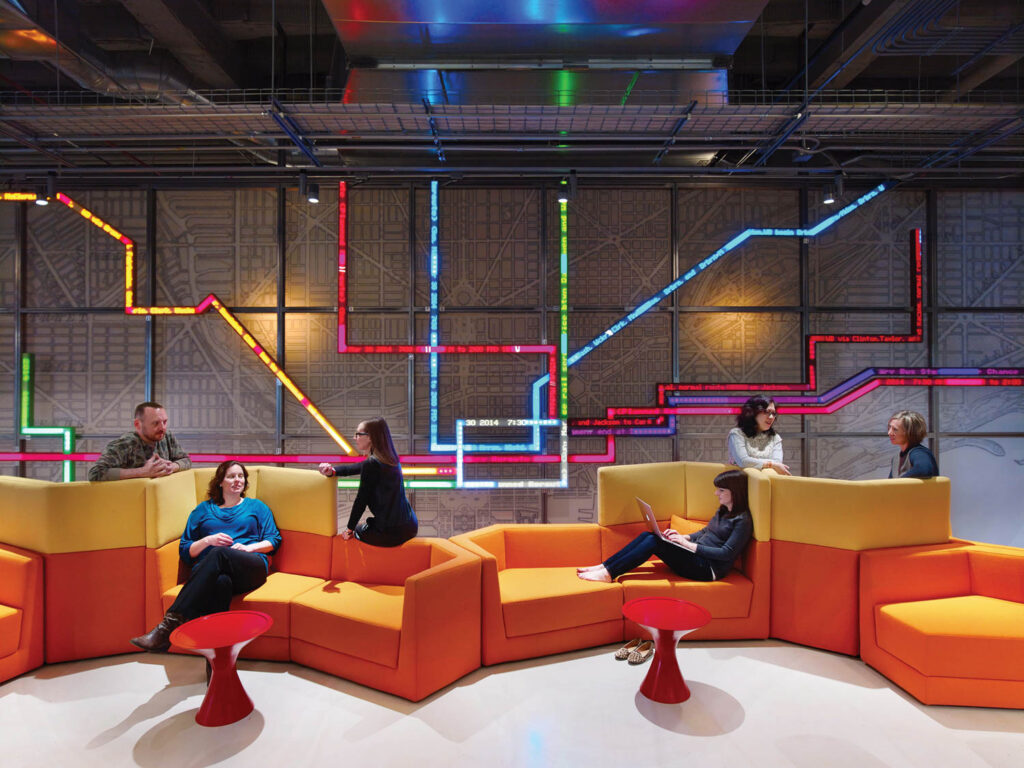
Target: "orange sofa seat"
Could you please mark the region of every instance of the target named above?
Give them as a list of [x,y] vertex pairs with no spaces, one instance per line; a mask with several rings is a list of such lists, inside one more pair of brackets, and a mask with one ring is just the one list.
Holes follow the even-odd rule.
[[339,536],[334,539],[330,579],[295,597],[291,603],[291,653],[293,661],[417,702],[480,666],[480,559],[445,540],[419,537],[395,548],[370,547],[354,539],[346,541]]
[[7,545],[0,545],[0,683],[42,665],[44,659],[43,558],[34,552]]
[[865,661],[923,703],[1018,708],[1024,708],[1024,550],[963,542],[941,545],[862,552],[860,580],[861,655]]

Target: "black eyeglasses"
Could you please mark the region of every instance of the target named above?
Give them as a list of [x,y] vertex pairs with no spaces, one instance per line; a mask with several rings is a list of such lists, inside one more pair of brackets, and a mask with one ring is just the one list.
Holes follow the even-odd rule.
[[367,432],[356,431],[354,434],[355,437],[369,436]]

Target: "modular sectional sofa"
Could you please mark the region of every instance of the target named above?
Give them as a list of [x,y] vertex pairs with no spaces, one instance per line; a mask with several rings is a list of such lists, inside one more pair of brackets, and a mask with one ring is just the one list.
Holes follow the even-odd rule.
[[[372,548],[337,535],[336,484],[312,471],[250,466],[250,493],[270,505],[284,538],[265,586],[234,600],[233,607],[263,610],[274,618],[274,628],[245,648],[246,657],[292,661],[417,701],[480,666],[611,643],[644,633],[620,613],[625,600],[661,594],[691,600],[710,609],[712,621],[687,639],[760,639],[772,637],[823,649],[857,655],[925,703],[1024,708],[1024,550],[953,540],[949,530],[949,481],[944,478],[855,482],[782,476],[747,469],[755,535],[733,571],[718,582],[700,583],[678,578],[655,558],[609,585],[579,580],[574,568],[600,562],[644,529],[634,497],[648,501],[663,524],[687,533],[704,525],[717,508],[711,480],[728,465],[679,461],[598,469],[598,521],[590,525],[495,525],[446,540],[419,538],[393,549]],[[0,476],[0,682],[44,663],[135,651],[127,640],[154,625],[173,600],[185,575],[178,559],[178,538],[189,512],[204,495],[213,469],[197,469],[156,480],[58,484]]]
[[651,505],[658,519],[684,533],[701,528],[718,508],[711,479],[729,466],[689,462],[602,467],[598,476],[598,524],[530,525],[497,525],[453,537],[452,541],[478,555],[483,563],[483,664],[490,664],[616,642],[643,632],[622,617],[623,602],[641,596],[672,596],[700,603],[712,612],[712,622],[689,637],[709,639],[767,637],[769,626],[769,480],[762,472],[748,471],[755,537],[734,571],[718,582],[692,582],[674,575],[659,561],[651,561],[610,584],[579,580],[575,567],[599,563],[645,529],[635,500],[638,495]]
[[[273,617],[272,629],[245,647],[243,655],[253,658],[296,661],[417,701],[479,666],[480,571],[478,558],[442,539],[421,538],[395,549],[372,548],[337,535],[337,484],[313,471],[249,466],[250,494],[270,505],[283,538],[264,586],[234,600],[231,607],[264,611]],[[213,468],[186,471],[156,480],[58,484],[10,477],[0,478],[0,666],[0,675],[13,676],[46,663],[137,651],[127,640],[153,626],[173,601],[186,574],[178,559],[178,540],[189,512],[204,496]]]

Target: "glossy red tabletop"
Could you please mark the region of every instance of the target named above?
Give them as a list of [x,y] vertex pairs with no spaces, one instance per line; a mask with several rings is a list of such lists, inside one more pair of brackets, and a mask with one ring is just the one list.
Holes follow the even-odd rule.
[[251,640],[269,629],[273,622],[272,618],[265,613],[255,611],[235,610],[206,615],[185,623],[171,633],[170,639],[173,644],[185,649],[204,649],[224,647]]
[[624,604],[622,611],[626,618],[640,625],[665,630],[693,630],[704,626],[710,621],[711,615],[704,607],[687,601],[674,598],[647,597],[631,600]]

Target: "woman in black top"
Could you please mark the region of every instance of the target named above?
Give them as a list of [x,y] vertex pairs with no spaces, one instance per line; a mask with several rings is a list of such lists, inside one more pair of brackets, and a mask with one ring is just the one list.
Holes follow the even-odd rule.
[[[358,540],[375,546],[395,547],[416,536],[418,528],[417,519],[405,495],[402,471],[387,423],[383,418],[377,417],[359,424],[355,433],[355,447],[361,454],[368,455],[365,460],[356,464],[332,465],[326,462],[319,465],[319,472],[328,477],[360,474],[360,483],[347,526],[341,533],[342,539],[349,539],[354,535]],[[368,506],[373,515],[360,525],[358,521]]]
[[649,531],[641,534],[623,548],[599,565],[576,569],[580,578],[589,581],[609,582],[638,566],[655,553],[676,575],[695,581],[714,581],[727,575],[751,538],[753,531],[752,517],[749,511],[746,474],[740,470],[729,470],[716,476],[713,481],[720,506],[706,527],[694,533],[682,535],[671,529],[664,532],[669,541],[665,541]]

